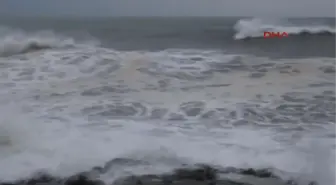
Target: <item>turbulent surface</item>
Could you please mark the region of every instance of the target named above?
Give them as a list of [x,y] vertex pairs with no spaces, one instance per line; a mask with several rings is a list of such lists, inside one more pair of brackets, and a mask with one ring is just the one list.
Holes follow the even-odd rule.
[[[127,175],[115,181],[112,185],[188,185],[192,184],[203,185],[261,185],[265,184],[280,185],[297,185],[297,182],[291,179],[284,181],[279,177],[271,172],[270,169],[265,169],[255,170],[250,168],[248,169],[238,169],[233,167],[225,168],[215,168],[205,165],[184,165],[184,168],[180,168],[168,173],[157,175],[159,174],[150,174],[138,176]],[[77,184],[84,185],[105,185],[104,181],[97,180],[97,177],[102,176],[111,171],[116,170],[115,168],[128,167],[134,167],[140,164],[144,165],[148,163],[142,161],[122,158],[118,158],[108,162],[102,167],[97,166],[88,171],[84,172],[65,178],[54,177],[48,174],[41,172],[35,174],[31,179],[21,180],[11,183],[3,183],[3,185],[14,185],[39,184],[68,185],[73,185]],[[305,182],[310,185],[316,185],[315,181]]]
[[[218,184],[285,184],[290,178],[294,182],[305,184],[315,181],[322,185],[334,184],[335,126],[335,58],[326,57],[306,58],[290,58],[286,56],[279,58],[263,57],[242,52],[233,54],[219,49],[167,49],[156,51],[141,50],[125,51],[99,46],[96,41],[62,36],[50,33],[8,32],[4,31],[5,35],[1,41],[0,76],[0,182],[25,183],[17,179],[28,179],[40,171],[52,175],[50,184],[63,182],[73,175],[89,170],[96,166],[99,172],[92,177],[96,184],[133,183],[134,178],[154,185],[157,180],[164,180],[165,174],[172,173],[175,169],[188,170],[188,165],[203,164],[209,165],[219,175],[229,168],[233,174],[234,180],[216,179]],[[250,168],[254,171],[261,169],[270,169],[276,178],[266,182],[260,176],[246,177],[241,172]],[[189,184],[199,177],[183,179],[181,183]],[[172,183],[179,184],[177,177]]]

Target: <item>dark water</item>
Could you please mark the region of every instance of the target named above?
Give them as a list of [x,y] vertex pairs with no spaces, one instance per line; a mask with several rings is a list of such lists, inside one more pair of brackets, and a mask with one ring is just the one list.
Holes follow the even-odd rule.
[[[141,18],[34,18],[1,18],[0,25],[23,29],[24,31],[52,30],[57,33],[66,34],[79,39],[90,36],[99,40],[103,46],[121,50],[160,50],[172,48],[205,49],[219,49],[231,53],[245,53],[264,56],[281,57],[335,57],[335,18],[283,19],[262,20],[250,18]],[[285,38],[265,39],[261,37],[254,37],[237,40],[233,37],[240,32],[251,32],[251,28],[261,33],[265,30],[265,26],[272,30],[283,32],[287,32],[292,36]],[[242,28],[234,28],[238,26],[242,24]],[[247,20],[245,24],[241,22]]]

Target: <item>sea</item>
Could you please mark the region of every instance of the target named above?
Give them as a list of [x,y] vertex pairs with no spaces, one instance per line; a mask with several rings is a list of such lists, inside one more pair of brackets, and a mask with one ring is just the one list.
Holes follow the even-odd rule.
[[[246,17],[59,17],[0,17],[0,182],[13,182],[19,179],[28,179],[38,172],[43,171],[58,177],[68,177],[88,170],[95,166],[102,166],[113,159],[136,160],[141,163],[121,165],[107,170],[95,177],[108,185],[123,176],[167,173],[184,165],[205,164],[210,166],[259,169],[267,168],[285,180],[292,179],[298,184],[307,185],[312,180],[320,185],[335,185],[335,18],[268,18]],[[281,38],[263,38],[263,31],[287,32],[290,36]]]

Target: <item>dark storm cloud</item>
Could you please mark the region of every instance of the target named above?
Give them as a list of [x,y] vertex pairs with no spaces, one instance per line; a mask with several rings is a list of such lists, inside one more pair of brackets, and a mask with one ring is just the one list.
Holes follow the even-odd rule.
[[271,16],[335,16],[335,0],[0,0],[0,14],[29,15],[75,15],[98,16],[186,16]]

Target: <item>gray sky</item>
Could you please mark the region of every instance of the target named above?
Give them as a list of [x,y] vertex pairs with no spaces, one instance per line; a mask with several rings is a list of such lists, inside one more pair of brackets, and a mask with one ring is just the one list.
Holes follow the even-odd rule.
[[52,16],[56,15],[97,16],[307,16],[311,17],[316,16],[335,16],[335,0],[0,0],[0,14],[29,15],[47,15]]

